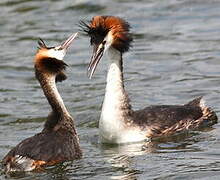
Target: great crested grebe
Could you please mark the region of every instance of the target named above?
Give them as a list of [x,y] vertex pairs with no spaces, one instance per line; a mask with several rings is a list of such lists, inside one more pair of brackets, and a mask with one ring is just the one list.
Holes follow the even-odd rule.
[[79,139],[74,124],[74,120],[71,116],[67,110],[59,93],[56,86],[56,82],[60,82],[66,79],[64,71],[67,65],[63,60],[64,57],[68,48],[73,41],[77,34],[77,33],[70,36],[65,42],[58,46],[54,47],[47,47],[42,39],[38,42],[40,47],[36,55],[34,60],[35,68],[35,74],[52,109],[52,112],[48,116],[43,131],[35,135],[24,140],[15,147],[5,156],[3,160],[3,164],[6,172],[23,171],[29,171],[40,168],[44,166],[51,165],[65,161],[71,160],[78,159],[82,156],[82,152],[79,145]]
[[197,128],[203,125],[211,125],[217,122],[217,116],[210,108],[204,105],[202,98],[198,98],[184,105],[166,105],[150,106],[140,110],[134,111],[131,107],[130,102],[124,87],[123,76],[123,59],[122,57],[123,53],[128,51],[132,41],[132,37],[129,31],[130,26],[126,21],[118,17],[110,16],[95,16],[88,24],[82,21],[79,24],[81,29],[91,38],[90,42],[93,47],[93,53],[88,68],[88,76],[91,78],[100,60],[106,51],[109,59],[109,67],[107,77],[107,82],[104,100],[102,107],[101,115],[99,123],[100,139],[102,143],[113,143],[117,144],[141,141],[151,138],[170,135],[187,130]]

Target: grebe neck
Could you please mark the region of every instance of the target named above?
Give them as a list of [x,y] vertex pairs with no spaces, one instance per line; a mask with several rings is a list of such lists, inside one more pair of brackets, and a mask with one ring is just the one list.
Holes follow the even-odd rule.
[[[126,91],[125,93],[123,78],[123,73],[122,56],[121,52],[118,51],[113,48],[110,47],[108,50],[109,66],[107,77],[107,81],[104,100],[100,119],[99,123],[100,131],[101,138],[108,139],[114,139],[114,135],[118,134],[123,129],[125,124],[131,119],[131,112],[132,112],[128,97]],[[112,136],[110,137],[102,137],[108,134],[107,136]]]
[[[124,88],[123,70],[123,66],[122,53],[113,48],[109,48],[108,53],[109,63],[109,67],[107,77],[106,83],[107,82],[106,86],[105,97],[104,102],[108,103],[108,107],[112,105],[112,107],[116,108],[121,111],[131,108],[127,94]],[[110,104],[107,102],[111,102]]]
[[49,127],[51,128],[58,124],[61,121],[65,121],[72,119],[66,108],[62,99],[60,95],[56,86],[55,77],[56,79],[55,75],[50,74],[46,74],[42,73],[37,70],[36,71],[36,76],[39,81],[45,95],[52,109],[52,113],[48,116],[48,119],[46,123],[45,124],[45,128]]
[[122,54],[118,51],[112,48],[109,48],[108,52],[109,66],[107,77],[107,80],[106,91],[113,90],[116,88],[122,90],[120,91],[124,91],[123,73],[123,67]]

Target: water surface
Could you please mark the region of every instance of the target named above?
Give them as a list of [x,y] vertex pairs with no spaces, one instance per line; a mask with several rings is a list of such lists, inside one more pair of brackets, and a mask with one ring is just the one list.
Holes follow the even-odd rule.
[[[169,0],[165,1],[157,0],[136,1],[126,0],[115,0],[111,1],[103,0],[94,1],[78,0],[53,1],[49,0],[42,1],[38,0],[0,0],[0,52],[1,56],[0,69],[0,159],[20,141],[41,131],[46,117],[50,109],[40,87],[34,76],[33,65],[33,59],[37,46],[37,40],[40,36],[50,45],[58,44],[78,29],[77,24],[79,20],[88,20],[95,15],[103,14],[120,16],[130,22],[134,36],[133,49],[124,55],[125,85],[132,101],[133,108],[137,109],[152,104],[183,104],[195,97],[204,96],[207,104],[212,106],[218,114],[220,110],[219,91],[220,82],[220,1],[214,0]],[[86,75],[86,68],[90,58],[91,50],[88,39],[81,36],[73,45],[65,61],[70,65],[67,72],[69,79],[58,86],[67,108],[75,118],[80,139],[80,143],[84,153],[84,159],[49,168],[45,172],[21,174],[7,179],[30,179],[37,180],[62,179],[66,180],[77,179],[209,179],[217,179],[220,175],[220,128],[219,123],[210,128],[165,140],[144,144],[138,144],[123,146],[103,146],[98,143],[98,121],[105,88],[106,60],[103,58],[93,79],[89,80]],[[1,174],[0,179],[5,179],[5,175]]]

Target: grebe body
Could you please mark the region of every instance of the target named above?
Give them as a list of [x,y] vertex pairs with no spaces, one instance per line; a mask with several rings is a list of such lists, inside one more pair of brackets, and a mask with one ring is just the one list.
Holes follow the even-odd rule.
[[112,16],[95,16],[88,24],[82,21],[80,22],[80,26],[85,33],[90,36],[91,40],[90,41],[93,48],[93,52],[91,60],[88,67],[88,72],[89,78],[91,78],[100,60],[105,52],[107,53],[108,61],[108,71],[107,75],[105,95],[99,123],[100,140],[104,143],[114,143],[118,144],[142,141],[151,138],[170,135],[188,130],[195,129],[204,125],[211,125],[217,122],[217,117],[215,113],[212,109],[204,105],[202,98],[198,98],[184,105],[174,105],[152,106],[136,111],[132,110],[129,99],[124,87],[123,72],[123,53],[129,50],[132,41],[132,37],[129,31],[130,25],[121,18]]
[[73,34],[63,43],[59,46],[53,47],[47,47],[43,41],[44,40],[39,40],[39,49],[36,55],[34,60],[35,68],[35,74],[52,109],[52,112],[48,116],[43,131],[35,135],[24,140],[15,147],[4,157],[3,162],[6,172],[23,171],[30,171],[41,168],[45,166],[52,165],[66,161],[80,158],[82,156],[82,152],[79,145],[79,139],[74,124],[74,120],[68,112],[58,91],[56,86],[56,82],[60,82],[66,79],[64,71],[67,65],[63,60],[64,57],[68,48],[76,36],[78,34]]

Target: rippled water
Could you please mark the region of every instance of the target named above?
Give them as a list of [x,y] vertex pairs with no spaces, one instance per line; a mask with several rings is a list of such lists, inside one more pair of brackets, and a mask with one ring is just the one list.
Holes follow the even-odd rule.
[[[116,0],[112,1],[102,0],[94,1],[78,0],[74,1],[68,0],[63,1],[59,0],[0,0],[0,52],[1,56],[0,65],[0,160],[13,147],[23,139],[33,135],[41,130],[46,117],[50,109],[34,76],[33,67],[33,57],[36,51],[38,37],[45,39],[48,45],[56,45],[78,29],[77,24],[80,19],[88,20],[95,15],[100,14],[121,16],[131,23],[135,41],[132,50],[125,54],[125,83],[135,109],[152,104],[182,104],[195,97],[203,95],[208,104],[212,106],[219,115],[220,108],[220,21],[220,0],[169,0],[165,1],[157,0],[134,1],[130,0]],[[143,147],[139,144],[123,146],[103,146],[98,143],[98,122],[102,100],[104,95],[105,79],[107,69],[105,59],[100,64],[93,79],[89,80],[86,75],[86,69],[90,56],[91,50],[88,39],[81,37],[75,42],[65,60],[70,66],[67,73],[70,78],[58,86],[67,107],[76,120],[81,146],[84,152],[84,157],[80,160],[49,168],[44,172],[22,174],[13,178],[40,180],[55,179],[69,180],[74,179],[219,179],[220,173],[220,125],[215,125],[202,131],[147,144]],[[5,179],[5,175],[1,173],[0,179]]]

